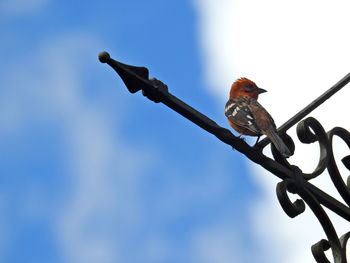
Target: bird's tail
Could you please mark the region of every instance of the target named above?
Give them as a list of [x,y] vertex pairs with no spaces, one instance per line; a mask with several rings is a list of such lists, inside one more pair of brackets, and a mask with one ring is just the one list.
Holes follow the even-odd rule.
[[267,136],[272,142],[277,149],[284,157],[288,157],[291,156],[291,153],[289,149],[285,144],[278,134],[276,133],[278,132],[271,130],[273,131],[268,131],[266,134]]

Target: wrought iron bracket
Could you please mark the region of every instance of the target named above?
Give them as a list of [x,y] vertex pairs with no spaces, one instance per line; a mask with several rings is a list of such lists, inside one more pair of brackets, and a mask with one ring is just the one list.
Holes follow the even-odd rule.
[[[335,161],[333,151],[333,137],[338,136],[350,147],[350,133],[345,129],[336,127],[327,132],[317,120],[311,117],[303,119],[316,108],[350,82],[350,73],[319,97],[282,125],[278,130],[279,134],[285,141],[294,154],[295,145],[293,141],[286,132],[297,123],[297,134],[300,141],[308,144],[318,142],[320,149],[319,163],[313,172],[308,174],[304,173],[296,166],[289,163],[271,144],[272,154],[274,159],[270,158],[262,153],[263,148],[269,144],[269,140],[265,138],[254,147],[249,146],[244,140],[233,135],[230,130],[220,126],[214,121],[190,106],[170,93],[167,86],[162,82],[154,78],[149,79],[149,72],[147,68],[128,65],[119,62],[111,58],[107,52],[100,52],[99,57],[100,62],[108,64],[117,72],[131,93],[141,90],[144,96],[157,103],[161,102],[222,141],[243,154],[252,161],[260,165],[282,180],[276,187],[277,197],[285,213],[292,218],[304,212],[306,203],[320,223],[328,239],[323,239],[310,248],[317,263],[330,262],[324,252],[331,247],[334,263],[346,263],[346,244],[350,237],[350,231],[339,238],[332,223],[323,208],[325,207],[350,222],[350,176],[345,182],[340,174]],[[327,169],[331,179],[343,200],[340,201],[308,182],[323,173]],[[350,154],[341,160],[346,168],[350,170]],[[288,198],[288,193],[295,194],[302,198],[293,202]]]

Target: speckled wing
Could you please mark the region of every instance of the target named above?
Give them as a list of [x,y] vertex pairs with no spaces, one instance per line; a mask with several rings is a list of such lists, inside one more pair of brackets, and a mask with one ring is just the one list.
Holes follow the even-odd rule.
[[261,130],[257,124],[254,116],[251,111],[249,102],[250,103],[249,99],[244,99],[240,98],[239,100],[233,99],[231,99],[226,103],[225,108],[225,116],[232,122],[237,125],[245,128],[257,134],[261,134]]

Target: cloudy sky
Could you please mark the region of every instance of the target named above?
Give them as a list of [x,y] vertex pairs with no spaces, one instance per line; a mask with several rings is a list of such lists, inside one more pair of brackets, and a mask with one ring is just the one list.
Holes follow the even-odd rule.
[[[292,221],[280,208],[275,193],[276,178],[163,105],[151,102],[138,93],[131,96],[116,74],[107,66],[98,62],[97,54],[104,50],[123,63],[148,67],[150,74],[166,83],[172,93],[210,117],[222,126],[227,127],[223,110],[230,84],[236,79],[243,76],[253,79],[259,86],[270,91],[261,97],[261,102],[273,115],[278,126],[350,71],[349,2],[344,0],[307,1],[247,0],[154,0],[107,1],[0,0],[0,7],[0,136],[0,261],[5,262],[101,263],[130,262],[174,262],[208,263],[249,262],[276,263],[313,262],[310,246],[326,236],[309,210]],[[347,116],[347,99],[350,95],[347,87],[311,114],[328,130],[337,125],[350,129],[350,122]],[[303,145],[299,142],[292,161],[310,173],[318,162],[317,145]],[[321,188],[336,196],[336,192],[325,175],[314,181]],[[349,223],[335,218],[339,236],[348,230]],[[346,146],[339,139],[339,151],[345,154]],[[290,133],[295,138],[294,127]]]

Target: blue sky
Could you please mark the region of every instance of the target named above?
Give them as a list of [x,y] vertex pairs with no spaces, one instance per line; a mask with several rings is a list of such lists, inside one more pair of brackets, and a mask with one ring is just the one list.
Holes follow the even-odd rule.
[[125,63],[149,67],[150,76],[163,80],[168,86],[171,92],[225,126],[222,101],[206,88],[198,31],[198,15],[191,1],[88,1],[82,2],[39,0],[32,0],[26,4],[22,1],[7,2],[0,6],[2,74],[0,81],[1,91],[0,166],[2,177],[0,200],[0,227],[1,231],[0,256],[2,262],[211,262],[221,259],[223,263],[236,258],[247,260],[256,257],[248,252],[261,248],[251,232],[248,214],[249,203],[259,197],[259,190],[249,176],[242,156],[164,106],[147,100],[139,93],[134,95],[129,94],[117,75],[109,68],[97,62],[97,54],[105,49],[116,59]]
[[[312,262],[310,246],[325,236],[308,209],[301,217],[290,220],[280,208],[275,195],[276,178],[248,161],[240,154],[163,105],[150,102],[140,93],[130,94],[115,72],[97,59],[98,53],[105,50],[115,59],[127,64],[148,67],[150,74],[166,83],[173,94],[224,126],[228,127],[223,111],[229,86],[237,78],[243,76],[251,78],[270,92],[260,99],[279,125],[350,71],[349,38],[345,33],[349,22],[347,1],[295,1],[289,3],[276,0],[261,1],[257,0],[163,0],[99,1],[3,0],[0,4],[0,57],[2,62],[0,66],[0,169],[1,173],[0,196],[0,260],[4,262],[103,263],[128,262],[263,262]],[[310,172],[317,162],[317,145],[299,145],[291,161]],[[312,114],[328,129],[338,125],[349,129],[350,123],[326,104]],[[331,184],[325,176],[314,181],[332,194]],[[344,101],[350,94],[343,90],[343,95],[332,98],[334,105],[347,105]],[[339,236],[348,230],[348,223],[339,220]]]

